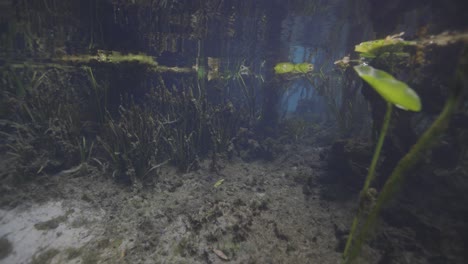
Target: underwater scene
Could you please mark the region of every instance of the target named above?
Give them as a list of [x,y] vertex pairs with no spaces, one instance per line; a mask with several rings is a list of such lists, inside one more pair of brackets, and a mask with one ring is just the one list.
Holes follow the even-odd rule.
[[63,0],[0,0],[0,264],[126,264],[215,264],[228,263],[251,264],[468,264],[468,0]]

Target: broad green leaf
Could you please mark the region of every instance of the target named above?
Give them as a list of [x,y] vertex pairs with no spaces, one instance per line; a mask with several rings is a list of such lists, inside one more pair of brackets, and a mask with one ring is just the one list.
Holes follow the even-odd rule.
[[289,73],[293,72],[295,68],[294,64],[287,62],[281,62],[283,63],[278,63],[274,68],[276,74],[282,74]]
[[421,110],[421,104],[420,99],[416,92],[410,88],[407,84],[396,79],[391,75],[384,71],[376,69],[370,66],[366,65],[359,65],[354,67],[359,76],[363,79],[372,87],[387,101],[392,103],[398,107],[406,110],[417,111],[417,112]]

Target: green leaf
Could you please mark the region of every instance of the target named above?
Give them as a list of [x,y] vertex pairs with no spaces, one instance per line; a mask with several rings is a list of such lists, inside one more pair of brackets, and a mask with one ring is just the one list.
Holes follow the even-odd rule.
[[359,76],[363,79],[372,87],[387,101],[405,110],[409,110],[419,112],[421,109],[421,102],[419,97],[416,92],[407,85],[407,84],[396,79],[391,75],[385,71],[379,70],[367,65],[359,65],[354,67]]
[[291,73],[295,74],[304,73],[308,73],[314,70],[314,65],[309,63],[301,63],[295,64],[288,62],[282,62],[277,64],[276,64],[274,68],[276,74],[282,74]]
[[355,51],[359,53],[363,57],[370,58],[374,58],[378,56],[384,52],[390,52],[392,53],[397,52],[401,52],[402,48],[405,46],[415,45],[416,43],[412,41],[405,41],[401,39],[397,38],[389,38],[385,39],[382,39],[364,42],[361,43],[355,46]]
[[295,68],[294,64],[287,62],[281,62],[283,63],[278,63],[274,68],[276,74],[283,74],[293,72]]
[[309,63],[300,63],[295,65],[294,64],[294,68],[295,72],[305,73],[309,73],[309,72],[313,71],[314,67],[314,65]]

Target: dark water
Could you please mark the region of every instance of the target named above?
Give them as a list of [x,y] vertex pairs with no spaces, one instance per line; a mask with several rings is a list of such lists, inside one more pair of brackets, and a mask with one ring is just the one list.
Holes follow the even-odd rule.
[[[349,200],[356,201],[354,210],[360,212],[362,221],[366,221],[369,212],[378,207],[376,216],[385,228],[369,244],[375,254],[368,258],[379,263],[467,263],[468,255],[463,250],[468,244],[468,212],[466,207],[468,183],[468,103],[466,99],[468,68],[468,6],[465,1],[283,0],[260,1],[212,0],[199,1],[181,0],[127,1],[115,0],[56,1],[0,0],[0,157],[1,207],[12,209],[22,203],[22,193],[28,193],[35,184],[47,189],[50,176],[73,174],[87,164],[86,172],[129,189],[159,185],[160,168],[168,166],[182,173],[197,173],[208,161],[210,173],[206,180],[212,185],[226,162],[265,162],[267,167],[284,158],[311,154],[323,172],[317,181],[296,179],[296,183],[302,184],[305,197],[315,188],[331,190],[324,199],[343,205],[343,212],[349,212]],[[391,83],[388,94],[379,95],[377,87],[353,70],[354,65],[368,65],[392,75],[414,91],[394,96],[395,82]],[[368,189],[362,189],[380,133],[388,115],[388,105],[394,105],[388,132],[381,141],[383,148],[376,164],[376,176]],[[388,104],[384,101],[414,93],[421,103],[422,109],[403,111],[400,101]],[[379,40],[393,45],[376,48],[372,54],[359,53],[355,48],[360,42]],[[293,70],[283,75],[274,71],[279,62],[289,65],[312,64],[314,69],[308,72]],[[341,253],[351,228],[336,227],[337,252]],[[7,242],[1,239],[0,260],[11,252]],[[296,170],[300,161],[289,163]],[[388,179],[398,184],[388,187]],[[366,227],[358,226],[358,231],[366,232]],[[290,154],[296,148],[299,154]]]

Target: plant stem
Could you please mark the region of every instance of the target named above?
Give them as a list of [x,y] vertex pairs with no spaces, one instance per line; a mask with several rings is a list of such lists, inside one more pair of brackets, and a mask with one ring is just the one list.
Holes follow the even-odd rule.
[[371,183],[375,177],[375,170],[380,154],[383,144],[389,125],[391,117],[392,111],[392,103],[388,102],[387,103],[387,108],[386,112],[379,137],[373,157],[371,163],[366,180],[364,184],[364,186],[361,192],[361,195],[365,194],[367,191]]
[[402,181],[404,173],[414,165],[419,158],[419,154],[428,149],[429,149],[435,139],[444,131],[447,126],[449,118],[454,110],[456,103],[455,97],[451,96],[447,101],[443,111],[432,125],[404,157],[400,161],[395,168],[387,181],[378,197],[375,205],[370,212],[349,254],[348,261],[350,263],[357,257],[364,241],[367,237],[372,226],[374,226],[375,222],[384,203],[396,192],[398,185]]
[[352,225],[351,230],[346,243],[342,258],[342,263],[346,263],[348,259],[348,257],[347,257],[350,246],[351,246],[354,234],[356,231],[357,225],[361,216],[362,212],[361,208],[358,208],[358,211],[355,217],[354,218]]
[[[386,112],[378,140],[371,163],[363,188],[360,193],[359,202],[360,205],[362,204],[362,200],[365,199],[370,184],[375,177],[375,169],[378,161],[385,137],[387,133],[391,117],[393,107],[391,102],[387,102],[387,107]],[[362,216],[363,208],[359,206],[358,211],[353,221],[350,234],[349,234],[346,245],[344,250],[343,257],[345,264],[347,261],[348,252],[351,246],[355,232],[356,232],[357,226]]]

